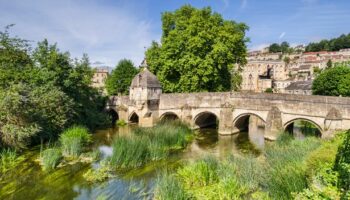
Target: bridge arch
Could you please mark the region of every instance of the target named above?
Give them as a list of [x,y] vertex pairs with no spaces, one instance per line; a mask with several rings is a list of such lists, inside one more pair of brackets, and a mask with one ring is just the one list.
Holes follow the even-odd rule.
[[251,116],[253,116],[259,119],[263,123],[260,125],[266,126],[266,122],[263,118],[257,114],[253,113],[244,113],[239,115],[234,119],[233,124],[234,132],[248,131],[249,127],[249,121]]
[[130,114],[128,119],[129,123],[131,123],[138,124],[139,122],[139,116],[135,111]]
[[161,120],[159,121],[163,121],[170,120],[168,121],[175,120],[179,120],[180,118],[176,113],[172,112],[166,112],[162,114],[159,119]]
[[112,125],[115,125],[117,121],[118,119],[119,121],[119,115],[117,111],[111,108],[112,109],[109,109],[106,111],[107,113],[110,117]]
[[290,133],[293,133],[293,124],[297,121],[304,121],[309,123],[313,125],[317,128],[319,132],[319,136],[321,136],[323,132],[323,130],[322,126],[313,120],[305,118],[295,118],[291,120],[290,120],[284,124],[283,129],[284,127],[284,131],[286,131]]
[[218,128],[219,126],[219,119],[217,115],[212,112],[206,111],[205,111],[197,114],[194,119],[194,124],[196,128],[202,128],[213,127]]

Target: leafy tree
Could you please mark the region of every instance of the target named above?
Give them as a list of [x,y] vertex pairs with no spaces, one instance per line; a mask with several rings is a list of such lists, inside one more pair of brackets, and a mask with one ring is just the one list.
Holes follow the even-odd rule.
[[160,44],[153,42],[151,46],[146,52],[146,58],[152,72],[156,74],[165,92],[188,92],[211,91],[227,91],[231,89],[232,82],[231,75],[235,64],[244,65],[246,62],[246,56],[247,52],[246,43],[249,40],[244,36],[248,28],[245,24],[232,21],[224,20],[220,14],[212,12],[211,8],[197,9],[188,5],[186,5],[173,12],[166,12],[162,14],[162,28],[163,32]]
[[132,80],[138,72],[138,70],[130,60],[124,59],[120,60],[116,67],[112,72],[110,76],[107,78],[106,83],[106,88],[109,95],[117,95],[118,93],[127,94],[128,94],[129,88]]
[[290,50],[289,51],[290,47],[289,43],[285,41],[286,42],[282,42],[280,46],[281,48],[282,53],[288,53]]
[[306,52],[328,51],[340,51],[338,50],[350,48],[350,33],[346,35],[344,34],[342,35],[337,38],[335,38],[328,40],[321,40],[320,42],[316,43],[311,43],[306,46]]
[[331,68],[333,65],[332,61],[330,59],[328,60],[326,66],[327,64],[327,68]]
[[107,123],[106,116],[100,112],[104,109],[105,99],[99,94],[97,90],[91,87],[91,80],[93,73],[86,55],[80,60],[72,60],[67,52],[64,53],[60,52],[56,45],[49,45],[47,39],[39,43],[37,48],[33,51],[25,40],[9,37],[8,26],[4,32],[0,32],[0,144],[12,147],[23,148],[30,144],[35,144],[41,139],[55,138],[62,130],[72,124],[80,124],[92,128]]
[[275,53],[283,51],[282,50],[280,45],[276,43],[274,43],[269,46],[269,52],[271,53]]
[[273,89],[271,88],[267,88],[265,91],[265,93],[273,93]]
[[312,90],[313,90],[313,94],[317,95],[338,96],[340,95],[345,96],[349,96],[350,92],[349,80],[350,68],[347,66],[339,66],[331,68],[325,70],[321,72],[317,78],[313,81]]

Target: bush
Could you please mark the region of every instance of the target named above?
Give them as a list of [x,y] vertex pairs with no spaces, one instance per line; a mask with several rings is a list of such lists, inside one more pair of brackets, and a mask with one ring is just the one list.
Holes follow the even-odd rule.
[[84,146],[85,145],[91,141],[91,136],[89,133],[87,128],[80,126],[74,126],[64,131],[60,136],[60,141],[63,155],[69,157],[77,157],[82,153]]
[[123,120],[119,120],[115,123],[119,126],[124,126],[128,124]]
[[346,192],[350,192],[350,130],[348,131],[347,131],[343,142],[339,147],[336,157],[334,168],[339,174],[339,187],[345,191],[344,196]]
[[60,162],[62,158],[62,156],[61,152],[59,148],[50,148],[45,150],[40,153],[40,157],[41,163],[45,171],[46,170],[51,170],[56,168]]

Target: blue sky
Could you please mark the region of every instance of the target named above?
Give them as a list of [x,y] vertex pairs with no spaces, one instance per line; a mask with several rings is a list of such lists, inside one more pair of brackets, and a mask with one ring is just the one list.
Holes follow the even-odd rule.
[[159,40],[161,36],[161,13],[165,11],[172,11],[187,3],[199,8],[211,6],[214,11],[222,14],[225,19],[233,20],[246,23],[250,28],[247,34],[251,41],[247,46],[252,50],[264,47],[271,43],[286,41],[292,44],[305,44],[312,41],[319,41],[320,39],[336,37],[343,33],[350,33],[350,0],[194,0],[190,1],[180,0],[61,0],[0,0],[0,29],[9,24],[17,24],[12,28],[11,33],[32,41],[33,45],[46,37],[52,43],[57,42],[60,49],[66,51],[70,51],[73,57],[80,57],[84,53],[88,54],[92,63],[99,63],[113,67],[121,58],[130,58],[137,66],[143,60],[145,47],[149,46],[152,40]]

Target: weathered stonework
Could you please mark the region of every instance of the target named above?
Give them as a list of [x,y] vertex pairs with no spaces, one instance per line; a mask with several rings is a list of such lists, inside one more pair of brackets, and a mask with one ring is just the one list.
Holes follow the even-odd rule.
[[[225,135],[239,132],[242,128],[240,123],[245,122],[244,118],[253,115],[258,117],[265,125],[265,138],[274,140],[281,131],[285,130],[287,126],[296,120],[301,119],[311,122],[319,128],[324,137],[330,137],[335,130],[345,130],[350,129],[350,98],[340,97],[313,96],[282,94],[252,93],[232,93],[228,92],[216,93],[193,93],[171,94],[161,94],[161,88],[155,88],[144,86],[140,86],[144,89],[135,88],[133,97],[121,96],[113,96],[106,107],[113,110],[118,113],[119,118],[129,122],[132,114],[135,113],[139,116],[139,125],[149,127],[154,125],[162,118],[168,115],[176,116],[181,120],[190,124],[192,128],[197,128],[214,123],[216,118],[219,123],[218,128],[219,133]],[[142,90],[141,94],[134,93]]]

